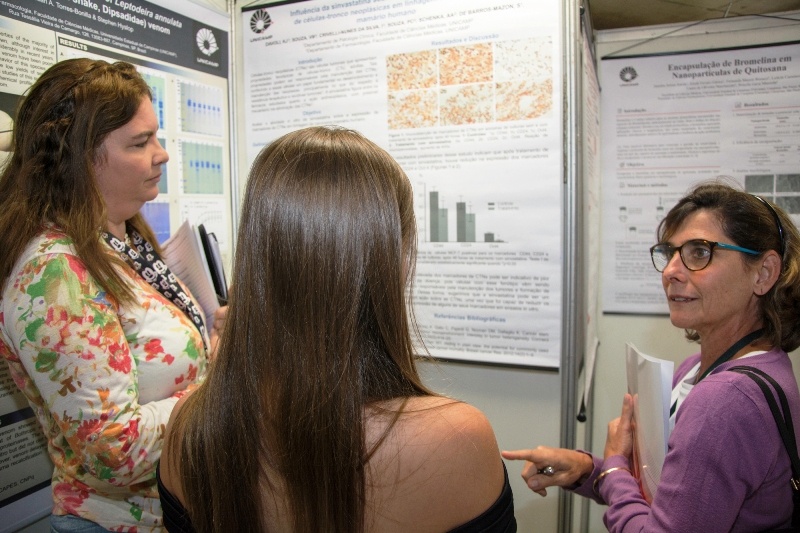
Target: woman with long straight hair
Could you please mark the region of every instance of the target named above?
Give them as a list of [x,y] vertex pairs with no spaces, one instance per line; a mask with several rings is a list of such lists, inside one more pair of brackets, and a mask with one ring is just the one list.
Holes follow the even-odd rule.
[[511,493],[492,429],[482,412],[466,404],[435,394],[424,386],[416,369],[408,296],[414,271],[416,233],[411,185],[403,171],[384,150],[354,131],[332,127],[315,127],[289,133],[263,149],[250,170],[238,236],[229,314],[217,357],[206,382],[179,403],[169,427],[160,473],[166,527],[171,531],[289,531],[293,532],[430,531],[516,531]]

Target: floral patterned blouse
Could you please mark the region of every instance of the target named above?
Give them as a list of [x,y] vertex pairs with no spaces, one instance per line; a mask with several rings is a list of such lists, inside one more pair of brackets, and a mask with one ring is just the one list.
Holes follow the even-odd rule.
[[108,529],[133,532],[160,531],[162,522],[156,483],[156,466],[161,454],[163,434],[172,409],[180,396],[203,376],[206,363],[202,337],[183,312],[153,289],[131,269],[125,270],[139,305],[121,308],[94,280],[71,248],[71,239],[53,228],[36,237],[19,259],[0,294],[0,353],[7,361],[15,383],[27,397],[47,438],[50,457],[54,464],[52,485],[55,515],[73,514],[96,522]]

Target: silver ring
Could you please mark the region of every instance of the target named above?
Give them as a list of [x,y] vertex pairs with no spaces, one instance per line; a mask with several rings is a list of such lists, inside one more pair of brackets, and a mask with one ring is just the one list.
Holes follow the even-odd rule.
[[551,466],[547,466],[543,468],[538,470],[538,473],[541,474],[548,476],[551,476],[555,474],[555,469]]

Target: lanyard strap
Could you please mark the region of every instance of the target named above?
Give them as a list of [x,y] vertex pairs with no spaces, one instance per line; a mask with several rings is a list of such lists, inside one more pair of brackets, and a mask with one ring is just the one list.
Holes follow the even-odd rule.
[[[744,347],[762,336],[765,329],[761,328],[750,333],[741,338],[729,348],[700,375],[695,381],[695,385],[720,365],[732,359],[734,355]],[[672,405],[670,409],[670,416],[674,415],[677,409],[677,399]]]
[[700,381],[720,365],[730,360],[736,353],[749,344],[760,337],[761,337],[764,331],[763,328],[752,332],[742,338],[733,345],[706,369],[704,373],[696,379],[695,384]]
[[184,312],[201,334],[204,346],[207,350],[206,341],[206,330],[201,313],[190,297],[185,292],[175,276],[150,243],[134,230],[130,229],[130,234],[136,250],[123,241],[105,231],[101,232],[102,236],[124,261],[132,267],[147,283]]

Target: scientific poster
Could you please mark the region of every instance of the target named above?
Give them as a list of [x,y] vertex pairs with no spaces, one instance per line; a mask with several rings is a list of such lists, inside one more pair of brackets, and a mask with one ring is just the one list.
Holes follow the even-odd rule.
[[644,57],[609,58],[602,61],[603,220],[603,311],[619,313],[668,313],[659,274],[652,265],[648,250],[656,241],[656,227],[669,209],[696,183],[727,175],[747,190],[775,202],[800,223],[800,43],[764,47]]
[[[0,116],[10,124],[22,94],[53,63],[67,58],[86,57],[112,61],[123,60],[135,64],[151,88],[155,110],[159,120],[158,139],[172,156],[163,168],[159,198],[145,207],[144,213],[162,242],[191,213],[194,224],[203,223],[218,236],[225,253],[230,253],[232,233],[228,145],[228,34],[231,19],[180,0],[170,0],[156,5],[141,0],[62,2],[3,0],[0,5]],[[39,517],[35,513],[47,514],[52,503],[49,486],[52,470],[42,433],[33,411],[12,380],[5,362],[0,362],[0,513],[4,517],[0,531],[12,531]],[[190,17],[202,11],[202,22]],[[0,163],[7,154],[0,153]]]
[[[210,12],[201,22],[169,9],[189,4],[178,0],[153,5],[142,0],[130,2],[32,2],[21,0],[5,0],[0,6],[0,109],[12,117],[20,95],[53,63],[67,58],[86,57],[110,61],[125,60],[135,64],[151,88],[154,106],[159,120],[159,140],[170,155],[170,161],[165,165],[160,184],[160,196],[143,210],[162,243],[182,222],[186,204],[206,205],[209,199],[217,199],[223,210],[212,215],[209,229],[218,236],[224,254],[229,256],[232,246],[232,222],[230,218],[229,118],[228,107],[228,35],[230,18]],[[191,223],[209,225],[209,221],[200,219]]]
[[414,190],[419,236],[414,298],[416,316],[428,349],[435,357],[555,368],[559,365],[561,325],[562,206],[561,47],[559,2],[523,2],[416,0],[310,0],[244,8],[242,12],[245,100],[250,104],[246,119],[247,156],[250,162],[264,145],[286,132],[310,125],[340,125],[358,130],[391,153],[408,174]]

